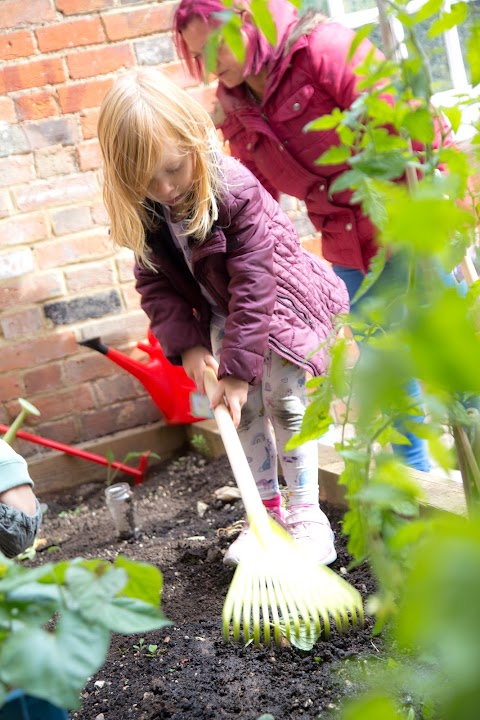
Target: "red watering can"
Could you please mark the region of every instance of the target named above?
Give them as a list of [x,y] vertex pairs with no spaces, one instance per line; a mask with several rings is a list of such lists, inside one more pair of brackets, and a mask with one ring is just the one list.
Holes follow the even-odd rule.
[[96,350],[136,377],[143,385],[164,416],[167,424],[186,424],[212,417],[209,407],[208,399],[196,391],[196,385],[188,378],[182,366],[173,366],[164,355],[160,344],[149,328],[147,343],[141,342],[137,343],[138,348],[148,354],[150,359],[144,363],[133,359],[118,350],[109,347],[102,343],[99,337],[81,341],[79,344]]

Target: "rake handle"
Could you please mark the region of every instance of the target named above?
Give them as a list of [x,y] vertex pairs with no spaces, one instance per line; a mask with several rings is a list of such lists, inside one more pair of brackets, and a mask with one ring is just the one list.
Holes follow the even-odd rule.
[[[261,534],[266,538],[271,531],[268,516],[259,494],[253,475],[251,471],[237,432],[229,411],[224,403],[220,403],[213,411],[214,415],[234,477],[240,492],[250,524],[255,524]],[[218,380],[213,368],[207,367],[204,373],[204,384],[207,396],[211,400],[213,394],[218,386]]]

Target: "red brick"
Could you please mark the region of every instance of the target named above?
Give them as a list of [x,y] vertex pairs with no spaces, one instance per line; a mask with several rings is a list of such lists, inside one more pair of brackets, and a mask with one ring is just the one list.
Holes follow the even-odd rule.
[[4,310],[22,303],[40,302],[64,295],[65,289],[63,283],[63,274],[52,272],[43,274],[37,273],[22,277],[21,283],[14,281],[0,284],[0,307]]
[[173,14],[177,3],[171,2],[163,2],[152,7],[114,12],[108,14],[104,14],[103,21],[107,36],[110,41],[115,41],[152,34],[169,30],[172,26]]
[[123,372],[114,375],[108,378],[102,379],[95,383],[95,391],[98,398],[100,406],[107,406],[122,400],[132,399],[138,396],[138,381],[135,381],[132,375],[127,372]]
[[112,7],[114,0],[56,0],[56,8],[65,15],[70,15],[90,12],[107,8]]
[[20,397],[24,394],[25,388],[22,377],[21,379],[17,373],[14,374],[6,375],[0,377],[0,397],[4,402],[10,400]]
[[0,326],[3,332],[4,337],[8,340],[27,336],[30,337],[40,332],[42,328],[42,317],[38,308],[32,308],[9,314],[2,313],[0,317]]
[[114,433],[117,429],[116,416],[117,418],[117,410],[112,406],[107,408],[101,408],[94,412],[84,413],[78,418],[80,425],[80,433],[81,441],[86,441]]
[[92,388],[87,385],[83,385],[59,392],[59,389],[51,395],[40,395],[31,397],[31,400],[41,413],[42,422],[53,419],[71,415],[73,408],[78,413],[95,407],[96,405]]
[[60,420],[47,423],[39,422],[35,431],[43,436],[68,445],[75,445],[80,441],[76,422],[76,418],[65,417]]
[[53,147],[48,147],[40,149],[35,152],[35,167],[39,178],[47,178],[59,175],[67,175],[77,171],[77,166],[76,162],[75,151],[73,147],[63,147],[58,145]]
[[2,190],[0,193],[0,218],[6,217],[10,215],[12,210],[12,205],[9,192],[6,190]]
[[15,99],[15,105],[19,121],[36,120],[57,115],[60,111],[53,91],[49,89],[45,89],[38,92],[30,93],[20,96]]
[[52,213],[51,215],[53,230],[56,236],[60,236],[69,234],[91,228],[93,224],[90,207],[86,205],[82,206],[71,206]]
[[198,81],[190,75],[181,62],[175,62],[162,67],[162,72],[166,75],[176,84],[183,88],[187,88],[195,86]]
[[128,68],[134,65],[135,61],[131,47],[126,44],[121,45],[114,45],[92,50],[82,52],[70,53],[67,56],[67,61],[71,79],[80,79],[110,73],[122,67]]
[[85,171],[96,169],[102,165],[102,157],[98,140],[94,139],[92,140],[77,144],[78,162],[80,170]]
[[129,287],[122,288],[122,294],[125,306],[127,310],[136,310],[140,309],[140,295],[137,291],[133,284]]
[[95,224],[105,226],[109,224],[109,219],[108,214],[105,207],[102,202],[98,202],[92,206],[92,217]]
[[5,372],[31,367],[33,362],[39,365],[68,356],[76,352],[78,348],[73,331],[66,332],[57,332],[38,338],[31,338],[27,341],[8,346],[2,348],[1,361],[1,369]]
[[4,60],[7,61],[30,56],[35,53],[35,48],[32,31],[22,30],[0,35],[0,60]]
[[23,211],[33,210],[45,207],[54,207],[97,198],[100,192],[94,172],[73,175],[69,177],[60,177],[35,182],[18,188],[13,191],[16,199],[17,207]]
[[5,91],[9,92],[36,87],[41,87],[48,84],[55,84],[63,82],[67,77],[63,61],[61,58],[52,58],[36,60],[29,62],[18,64],[4,68],[0,76],[0,80],[3,80]]
[[50,364],[25,372],[23,378],[26,390],[29,395],[56,389],[62,386],[61,367],[60,363],[48,363]]
[[91,17],[59,23],[43,27],[36,30],[36,35],[41,52],[50,52],[67,48],[82,46],[105,42],[105,37],[101,21],[99,17]]
[[113,265],[108,261],[97,263],[85,265],[65,271],[65,276],[67,288],[69,292],[76,293],[97,288],[106,287],[110,287],[114,285]]
[[103,79],[72,84],[65,86],[59,87],[57,91],[61,108],[64,113],[71,113],[78,112],[86,108],[99,107],[105,95],[112,83],[114,79]]
[[134,262],[133,252],[132,255],[129,251],[128,255],[116,259],[116,264],[118,276],[121,283],[132,281],[134,278],[133,272]]
[[39,268],[43,269],[65,266],[75,263],[94,259],[103,256],[112,250],[111,241],[107,235],[97,233],[94,235],[89,235],[83,234],[79,237],[72,237],[67,240],[61,239],[45,243],[34,249]]
[[89,350],[87,355],[76,356],[64,362],[64,373],[66,381],[70,384],[74,384],[83,383],[113,374],[118,371],[118,366],[104,356],[94,351]]
[[28,182],[36,177],[33,166],[33,154],[27,155],[14,155],[0,159],[0,187],[8,187],[22,183]]
[[51,0],[2,0],[1,6],[0,25],[4,30],[21,25],[32,24],[39,24],[53,20],[55,17],[55,11],[53,6]]
[[8,97],[2,96],[4,97],[0,97],[0,120],[5,121],[9,123],[16,123],[17,119],[15,111],[15,107],[13,99]]
[[83,135],[84,139],[91,139],[97,136],[97,128],[99,112],[99,108],[95,108],[93,109],[86,110],[80,114],[80,121]]
[[0,221],[0,247],[17,244],[29,244],[37,241],[42,240],[48,236],[48,230],[47,221],[44,215],[40,213],[36,213],[30,215],[20,216]]

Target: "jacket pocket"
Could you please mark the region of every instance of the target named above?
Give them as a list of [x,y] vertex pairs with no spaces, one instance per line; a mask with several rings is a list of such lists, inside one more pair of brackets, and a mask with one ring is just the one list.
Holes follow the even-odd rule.
[[305,84],[285,99],[281,101],[281,107],[272,114],[272,120],[275,122],[286,122],[302,115],[308,107],[314,92],[313,86],[309,84]]
[[314,325],[312,320],[309,316],[307,312],[300,307],[290,296],[284,295],[280,293],[277,293],[277,299],[280,304],[289,309],[298,317],[311,328],[314,329]]

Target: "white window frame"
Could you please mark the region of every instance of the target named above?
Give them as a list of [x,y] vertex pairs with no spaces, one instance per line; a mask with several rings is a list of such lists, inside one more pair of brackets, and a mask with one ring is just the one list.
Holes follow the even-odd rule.
[[[458,93],[472,94],[472,87],[468,82],[457,26],[443,33],[447,60],[452,88],[435,94],[432,99],[435,106],[447,106],[455,104]],[[377,7],[349,13],[345,12],[343,0],[327,0],[328,10],[330,17],[353,29],[357,29],[364,25],[379,22],[379,12]],[[466,140],[474,134],[473,123],[478,120],[479,112],[479,105],[467,108],[463,113],[463,121],[456,135],[458,141]],[[406,52],[405,46],[401,46],[403,35],[403,25],[396,19],[392,25],[392,31],[396,39],[400,43],[400,51]],[[407,6],[407,11],[415,12],[424,4],[425,0],[412,0]],[[444,0],[444,10],[449,12],[451,5],[451,0]]]

